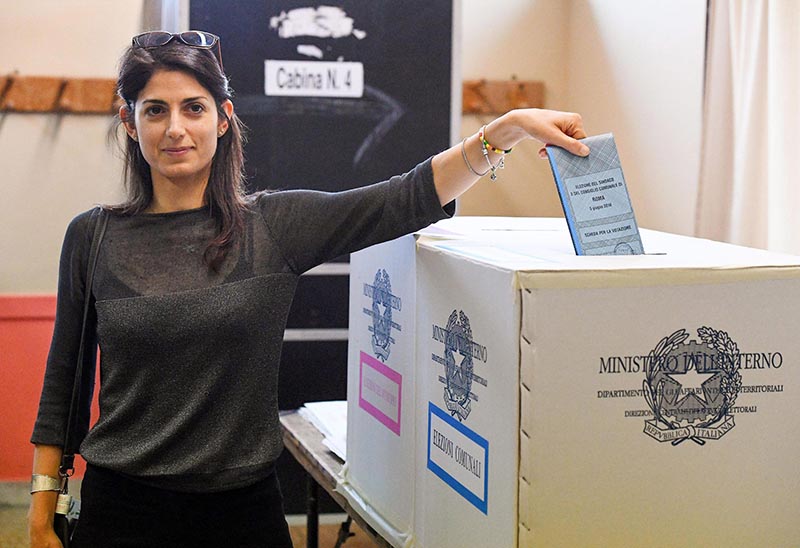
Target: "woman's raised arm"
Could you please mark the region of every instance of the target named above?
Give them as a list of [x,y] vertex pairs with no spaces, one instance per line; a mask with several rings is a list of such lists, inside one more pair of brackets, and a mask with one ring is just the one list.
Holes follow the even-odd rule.
[[[579,114],[537,109],[521,109],[509,112],[489,123],[477,134],[470,136],[461,143],[436,155],[432,163],[435,187],[441,204],[445,205],[463,193],[482,176],[496,169],[506,153],[520,142],[530,138],[540,141],[544,145],[552,144],[563,148],[577,155],[584,156],[589,154],[589,148],[577,140],[587,137]],[[543,148],[538,152],[543,159],[546,155]]]

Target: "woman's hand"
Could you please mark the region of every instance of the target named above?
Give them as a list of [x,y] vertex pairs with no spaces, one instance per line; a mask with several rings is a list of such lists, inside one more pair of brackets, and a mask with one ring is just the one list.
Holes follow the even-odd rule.
[[40,492],[33,494],[28,514],[28,530],[31,548],[64,548],[55,533],[53,521],[53,517],[55,508],[56,492]]
[[[494,149],[509,150],[522,141],[528,139],[538,140],[544,145],[555,145],[563,148],[576,155],[585,156],[589,154],[589,148],[577,140],[587,137],[579,114],[539,109],[518,109],[507,113],[484,126],[484,138]],[[477,134],[469,137],[459,144],[433,157],[434,184],[441,204],[446,204],[459,196],[478,180],[479,175],[494,171],[490,166],[497,166],[503,155],[484,148]],[[544,146],[539,151],[539,157],[546,158],[546,152]]]
[[[54,514],[58,495],[57,491],[40,491],[32,494],[28,515],[28,529],[31,548],[63,548],[61,543],[55,533],[54,526]],[[47,475],[53,477],[58,477],[59,464],[61,460],[62,452],[62,447],[37,444],[34,450],[34,458],[33,473]]]
[[[580,114],[540,109],[522,109],[509,112],[486,126],[486,138],[495,148],[510,149],[524,139],[531,138],[539,141],[545,145],[555,145],[563,148],[576,155],[585,156],[589,154],[589,148],[577,140],[587,137]],[[539,156],[546,159],[545,147],[539,150]]]
[[39,531],[29,530],[30,542],[31,548],[64,548],[54,531],[52,527],[48,530],[43,530]]

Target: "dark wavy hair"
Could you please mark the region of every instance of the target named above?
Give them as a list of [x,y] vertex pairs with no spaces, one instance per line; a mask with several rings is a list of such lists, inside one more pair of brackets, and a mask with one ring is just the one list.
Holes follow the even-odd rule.
[[[210,215],[216,220],[217,232],[204,251],[204,261],[211,270],[218,270],[231,248],[237,244],[244,230],[245,189],[244,160],[245,126],[235,113],[229,119],[221,104],[232,98],[233,92],[218,62],[210,50],[187,46],[176,40],[164,46],[149,48],[129,47],[121,58],[117,83],[117,93],[122,100],[126,119],[133,120],[135,105],[139,94],[157,70],[181,71],[194,77],[213,97],[220,117],[228,120],[228,130],[218,140],[217,149],[213,158],[209,180],[205,193]],[[126,201],[109,209],[122,214],[131,215],[143,212],[152,202],[153,190],[150,166],[146,161],[137,142],[126,134],[122,150],[124,158],[124,181],[128,196]],[[114,129],[116,135],[123,121],[118,114]]]

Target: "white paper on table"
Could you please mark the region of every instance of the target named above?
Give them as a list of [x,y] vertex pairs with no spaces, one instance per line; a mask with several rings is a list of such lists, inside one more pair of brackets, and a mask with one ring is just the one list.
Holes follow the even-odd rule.
[[323,444],[341,459],[346,461],[347,403],[344,399],[336,401],[308,402],[299,409],[299,413],[316,427],[324,436]]

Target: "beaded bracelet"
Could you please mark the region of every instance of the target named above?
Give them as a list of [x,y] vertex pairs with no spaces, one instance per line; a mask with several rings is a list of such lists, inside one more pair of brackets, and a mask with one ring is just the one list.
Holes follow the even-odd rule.
[[493,146],[487,141],[485,137],[486,133],[486,126],[484,125],[481,129],[479,135],[482,143],[484,147],[493,152],[499,154],[503,155],[512,153],[513,147],[506,150],[497,148]]
[[490,170],[486,170],[484,173],[480,173],[473,168],[470,163],[467,156],[465,148],[465,143],[467,139],[466,137],[463,141],[462,139],[461,150],[463,159],[470,172],[479,177],[486,175]]
[[483,126],[478,135],[482,145],[482,152],[491,172],[491,176],[490,177],[491,181],[496,181],[497,177],[496,173],[497,169],[504,169],[505,166],[504,161],[504,155],[507,153],[501,152],[501,157],[496,166],[492,164],[489,158],[489,150],[488,146],[490,146],[484,137],[485,135],[485,126]]

